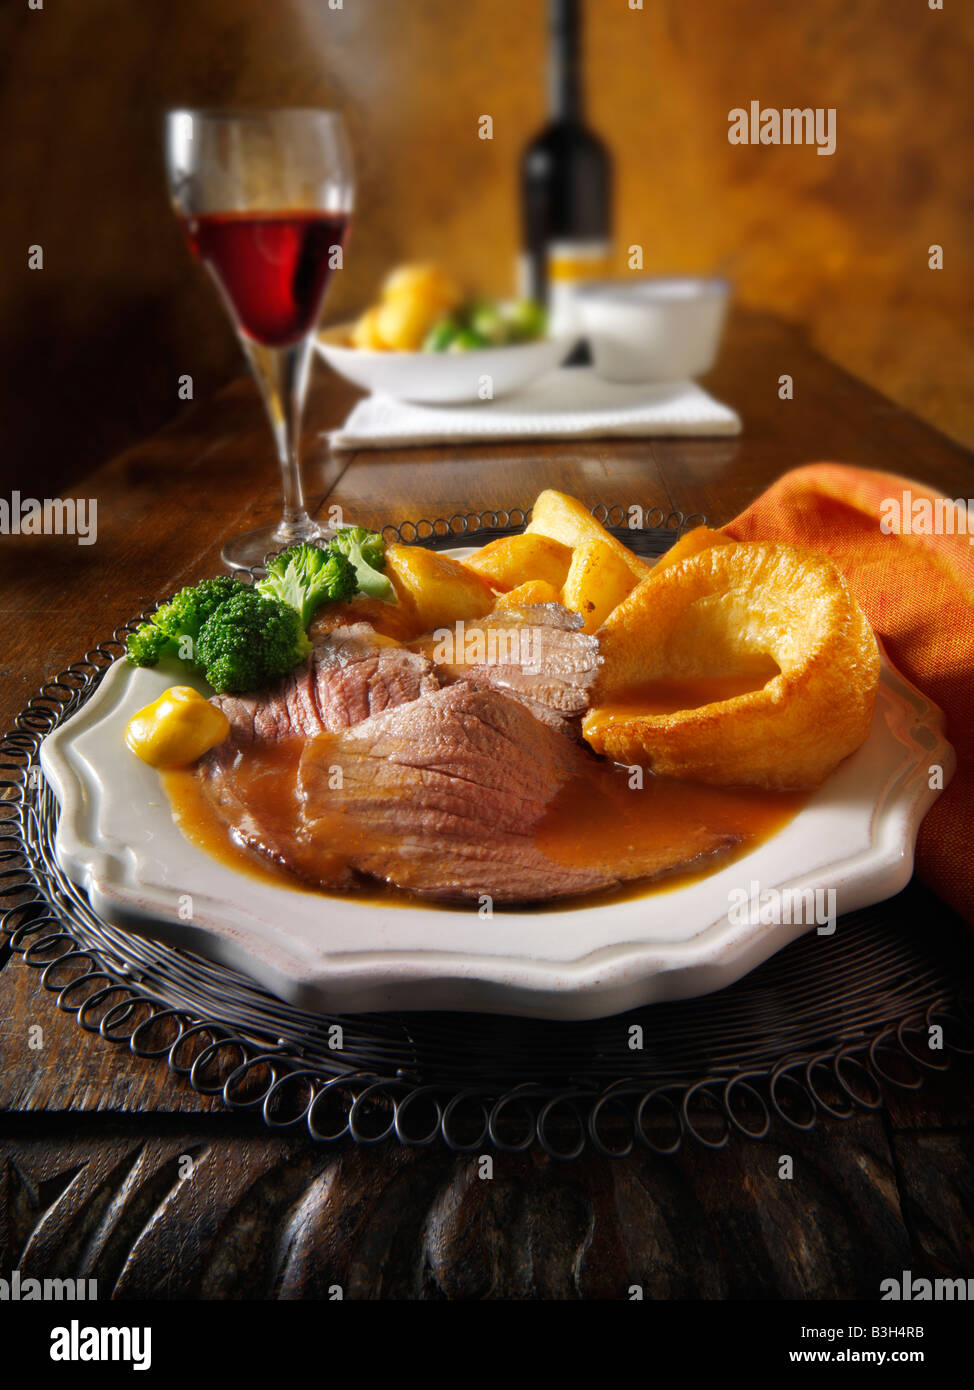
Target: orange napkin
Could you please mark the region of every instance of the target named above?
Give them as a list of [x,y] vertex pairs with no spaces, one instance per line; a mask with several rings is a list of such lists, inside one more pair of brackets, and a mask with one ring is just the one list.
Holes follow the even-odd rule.
[[[954,516],[955,534],[924,534],[928,516],[935,520],[939,504],[942,525],[946,499],[919,482],[895,475],[829,463],[804,466],[786,473],[724,529],[735,539],[777,541],[803,545],[829,557],[845,576],[896,667],[945,711],[948,737],[956,749],[958,765],[953,781],[927,814],[918,839],[916,866],[917,874],[964,918],[974,922],[974,543],[974,512],[969,513],[971,535],[955,533],[968,519]],[[899,503],[901,533],[884,533],[898,522],[892,502]]]

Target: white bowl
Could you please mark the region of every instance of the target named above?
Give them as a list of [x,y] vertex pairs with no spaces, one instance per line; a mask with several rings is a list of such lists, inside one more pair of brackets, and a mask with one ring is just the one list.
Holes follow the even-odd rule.
[[375,351],[346,346],[334,340],[341,330],[333,330],[317,337],[317,347],[331,368],[364,390],[412,402],[430,404],[454,404],[495,398],[518,390],[560,364],[576,342],[572,336],[557,336],[532,342],[452,353]]
[[648,277],[627,280],[595,282],[580,288],[575,295],[578,323],[589,342],[596,372],[607,379],[624,382],[689,380],[706,372],[715,362],[730,296],[730,283],[718,278]]

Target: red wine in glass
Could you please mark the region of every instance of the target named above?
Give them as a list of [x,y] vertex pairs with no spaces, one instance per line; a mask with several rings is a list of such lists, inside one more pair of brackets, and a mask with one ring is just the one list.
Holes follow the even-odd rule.
[[294,342],[315,328],[337,253],[343,246],[350,220],[347,214],[311,213],[298,211],[272,214],[212,213],[183,219],[190,245],[211,273],[227,300],[240,330],[259,343],[277,348]]
[[178,111],[167,114],[167,166],[172,199],[190,245],[216,283],[260,387],[279,459],[283,496],[282,519],[277,526],[264,526],[226,542],[221,555],[229,567],[249,568],[261,563],[266,555],[298,541],[324,539],[331,533],[309,516],[305,508],[299,456],[300,428],[317,323],[333,270],[339,266],[353,202],[352,166],[342,119],[338,113],[311,109]]

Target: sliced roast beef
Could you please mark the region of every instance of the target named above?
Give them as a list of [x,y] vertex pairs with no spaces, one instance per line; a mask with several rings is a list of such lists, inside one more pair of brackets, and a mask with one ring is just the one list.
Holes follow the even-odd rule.
[[302,753],[297,776],[303,828],[294,845],[290,867],[326,886],[336,886],[334,852],[340,846],[347,867],[416,893],[447,899],[490,897],[495,902],[537,901],[609,888],[625,880],[652,877],[731,841],[701,828],[695,841],[621,857],[622,864],[592,866],[556,862],[534,844],[533,833],[560,789],[575,778],[583,781],[591,756],[532,715],[521,703],[498,691],[458,682],[425,698],[378,715],[343,733],[311,739]]
[[379,636],[364,622],[334,631],[317,641],[307,661],[270,689],[247,696],[225,695],[211,698],[224,711],[230,723],[230,736],[201,760],[199,772],[204,790],[241,842],[284,864],[290,864],[294,854],[292,837],[297,818],[295,806],[276,806],[254,791],[254,784],[238,769],[241,750],[267,754],[268,746],[280,746],[285,760],[291,752],[296,766],[299,743],[322,733],[344,729],[376,713],[416,699],[440,688],[427,659]]
[[231,725],[230,740],[216,750],[222,758],[256,742],[294,737],[309,737],[350,727],[375,713],[415,699],[438,688],[439,683],[427,658],[378,636],[367,623],[337,629],[317,641],[306,661],[269,690],[250,695],[215,695],[211,701],[223,710]]
[[[565,716],[582,711],[598,661],[597,642],[578,631],[575,617],[556,605],[495,613],[475,624],[487,646],[481,662],[431,664],[432,649],[408,650],[376,635],[366,623],[335,630],[317,641],[308,662],[272,689],[247,697],[216,697],[231,722],[231,737],[198,765],[202,787],[238,840],[314,886],[346,890],[369,878],[441,900],[489,897],[498,903],[542,901],[611,888],[629,880],[653,878],[734,841],[704,828],[638,846],[615,843],[603,856],[564,854],[562,840],[551,838],[549,810],[587,804],[597,759],[564,735]],[[510,643],[510,634],[529,633],[527,641]],[[460,655],[476,654],[476,641]]]
[[580,631],[582,618],[556,603],[497,610],[481,619],[457,625],[451,630],[425,635],[410,646],[430,659],[442,684],[463,679],[481,687],[501,690],[525,703],[541,719],[551,722],[550,715],[565,719],[584,713],[588,706],[590,692],[600,661],[598,638]]

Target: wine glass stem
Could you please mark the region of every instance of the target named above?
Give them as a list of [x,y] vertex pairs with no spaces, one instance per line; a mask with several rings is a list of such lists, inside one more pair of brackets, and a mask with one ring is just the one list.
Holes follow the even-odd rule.
[[299,449],[301,423],[309,379],[313,337],[309,335],[297,342],[283,347],[269,347],[248,339],[243,340],[262,394],[277,448],[282,479],[283,509],[282,518],[274,537],[284,544],[317,536],[320,531],[306,511],[302,484]]

